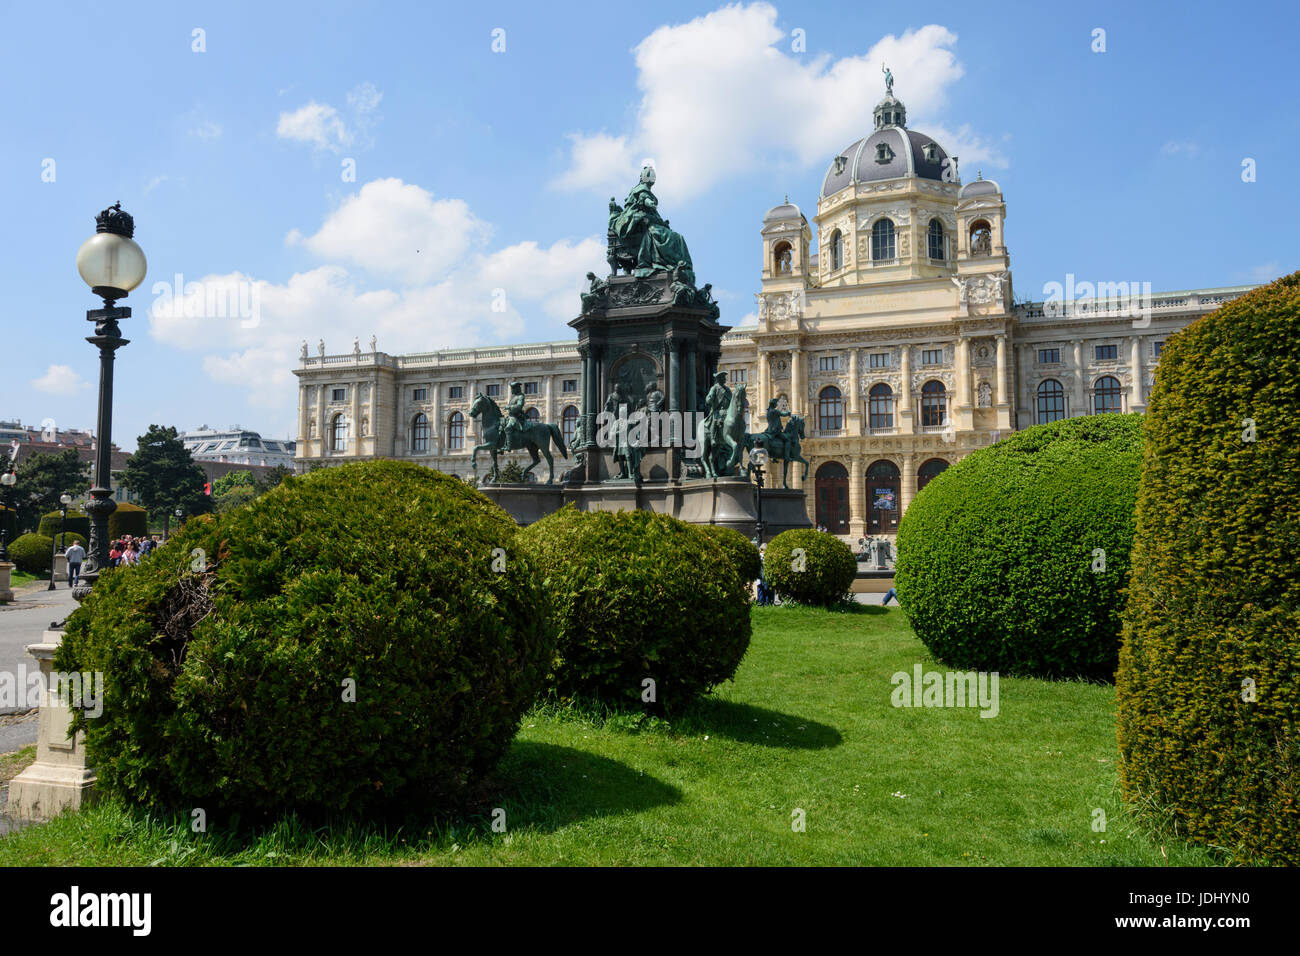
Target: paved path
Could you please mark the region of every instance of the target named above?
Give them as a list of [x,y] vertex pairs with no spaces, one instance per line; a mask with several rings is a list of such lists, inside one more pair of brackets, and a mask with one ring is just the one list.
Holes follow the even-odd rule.
[[[52,622],[64,620],[77,606],[66,583],[59,584],[56,591],[50,592],[46,581],[15,588],[15,601],[0,607],[0,674],[13,681],[21,674],[34,672],[38,664],[26,654],[26,646],[40,641]],[[36,722],[32,720],[0,720],[0,753],[11,752],[36,741]],[[16,711],[26,710],[25,702],[19,701],[16,708],[8,701],[0,701],[0,715],[11,715]]]

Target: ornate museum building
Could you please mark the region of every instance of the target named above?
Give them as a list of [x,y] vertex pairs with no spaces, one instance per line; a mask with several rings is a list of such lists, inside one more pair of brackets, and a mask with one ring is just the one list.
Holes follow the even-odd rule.
[[[830,159],[812,222],[790,201],[768,210],[761,225],[762,267],[758,325],[736,328],[723,336],[719,366],[734,384],[746,383],[754,431],[761,430],[769,399],[806,417],[807,479],[798,464],[790,466],[791,485],[805,490],[808,515],[831,532],[851,537],[892,533],[917,490],[951,463],[1017,429],[1079,415],[1143,410],[1165,338],[1251,286],[1137,295],[1126,283],[1101,283],[1047,303],[1013,302],[1010,255],[1003,236],[1008,207],[999,184],[979,177],[962,185],[955,158],[929,136],[907,127],[905,106],[889,92],[874,110],[874,131]],[[459,476],[469,476],[475,424],[468,411],[478,391],[504,405],[511,381],[521,381],[530,418],[556,423],[571,449],[583,406],[582,362],[575,341],[394,355],[355,346],[344,355],[303,354],[299,369],[299,424],[296,460],[300,468],[358,458],[401,457]]]

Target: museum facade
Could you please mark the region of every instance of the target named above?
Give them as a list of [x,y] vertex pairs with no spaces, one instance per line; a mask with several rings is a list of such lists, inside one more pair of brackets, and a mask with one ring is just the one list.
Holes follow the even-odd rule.
[[[874,131],[831,158],[812,222],[790,201],[768,210],[761,225],[762,261],[757,323],[724,334],[718,368],[748,391],[754,432],[762,429],[769,400],[805,416],[807,478],[798,464],[790,468],[790,484],[805,491],[808,516],[829,531],[852,538],[892,533],[916,492],[951,463],[1017,429],[1078,415],[1143,411],[1166,337],[1254,286],[1157,293],[1128,282],[1077,283],[1063,274],[1060,292],[1045,302],[1015,302],[1005,233],[1006,203],[999,184],[981,177],[962,185],[955,161],[936,140],[906,126],[906,107],[890,93],[874,109]],[[556,423],[572,448],[583,405],[582,359],[575,341],[391,355],[355,343],[350,354],[309,356],[305,343],[299,368],[299,417],[296,461],[300,469],[358,459],[399,458],[468,478],[477,435],[469,407],[479,391],[504,406],[512,380],[521,382],[531,418]]]

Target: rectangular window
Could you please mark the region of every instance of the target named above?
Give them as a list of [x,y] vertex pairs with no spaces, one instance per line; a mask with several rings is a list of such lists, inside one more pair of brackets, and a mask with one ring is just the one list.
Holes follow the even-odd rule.
[[1163,341],[1156,341],[1153,346],[1154,356],[1158,359],[1161,355],[1162,350],[1164,343]]
[[923,365],[938,365],[943,363],[943,349],[934,349],[932,350],[922,350],[921,357],[921,361]]
[[739,368],[730,370],[730,380],[733,384],[740,383],[745,383],[747,379],[747,370],[743,368]]
[[462,399],[464,392],[464,386],[450,386],[448,389],[448,399]]
[[486,396],[495,398],[500,396],[501,392],[501,385],[498,383],[494,384],[490,384],[486,385]]
[[885,368],[890,367],[890,359],[891,357],[889,353],[871,353],[869,356],[869,368]]
[[1117,346],[1113,344],[1109,345],[1101,345],[1095,346],[1095,360],[1117,359]]
[[417,388],[413,390],[413,401],[423,401],[427,400],[427,388]]
[[345,400],[346,390],[345,388],[334,388],[331,392],[331,401],[339,402]]
[[820,371],[837,371],[839,367],[838,364],[838,356],[824,356],[819,359]]
[[524,395],[534,395],[539,393],[539,383],[535,381],[524,383]]
[[577,379],[566,379],[562,381],[562,391],[565,393],[572,393],[577,391]]
[[1038,360],[1039,364],[1055,364],[1060,363],[1060,351],[1058,347],[1057,349],[1040,349],[1038,352]]

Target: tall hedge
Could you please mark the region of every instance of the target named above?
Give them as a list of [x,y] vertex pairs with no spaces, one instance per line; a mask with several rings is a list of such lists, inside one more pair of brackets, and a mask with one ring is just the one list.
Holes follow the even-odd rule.
[[1166,341],[1150,401],[1137,511],[1137,538],[1117,690],[1121,780],[1125,799],[1194,840],[1230,849],[1237,862],[1300,865],[1300,272],[1230,302]]
[[1141,454],[1141,416],[1109,414],[1074,418],[1025,429],[990,447],[977,450],[931,480],[915,497],[900,523],[895,578],[899,600],[916,633],[936,658],[952,667],[1054,678],[1113,679],[1118,659],[1121,611],[1133,539],[1133,513]]
[[505,512],[462,482],[414,464],[375,460],[326,469],[292,479],[230,514],[196,516],[144,563],[106,573],[70,620],[55,663],[59,670],[103,672],[106,698],[100,718],[79,721],[102,786],[139,804],[171,808],[205,807],[210,817],[239,810],[324,812],[443,808],[469,797],[502,755],[543,682],[556,646],[539,573],[515,543],[517,527]]
[[84,538],[88,538],[90,533],[90,521],[89,516],[83,513],[69,510],[65,524],[60,511],[56,511],[45,514],[39,521],[38,533],[49,537],[58,538],[61,528],[69,532],[75,532],[81,534]]
[[850,547],[834,535],[810,529],[792,529],[777,535],[767,546],[764,563],[766,579],[782,599],[808,605],[832,606],[848,598],[857,570],[857,561]]
[[570,505],[521,530],[519,544],[535,561],[549,594],[558,635],[557,659],[548,685],[559,699],[598,700],[610,706],[674,712],[734,675],[748,647],[751,634],[749,596],[730,559],[696,528],[669,516],[646,511],[581,513]]
[[137,537],[148,536],[148,516],[145,508],[126,502],[120,502],[109,516],[108,526],[109,540],[115,540],[127,535]]

